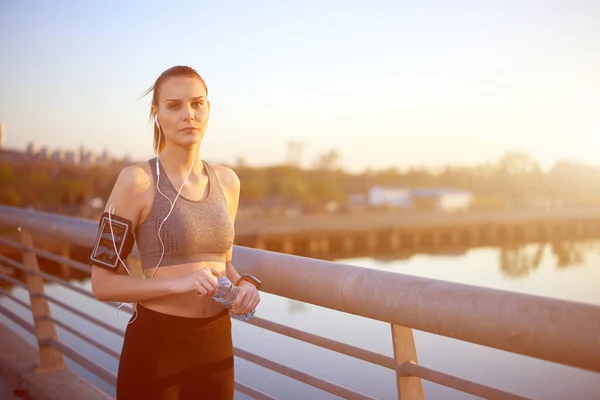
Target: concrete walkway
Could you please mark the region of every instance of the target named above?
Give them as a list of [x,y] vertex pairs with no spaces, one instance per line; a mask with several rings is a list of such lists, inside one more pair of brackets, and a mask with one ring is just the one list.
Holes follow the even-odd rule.
[[[15,331],[0,323],[0,373],[0,399],[19,399],[12,394],[11,384],[20,384],[22,389],[27,390],[28,396],[24,399],[49,400],[111,400],[110,396],[91,384],[68,369],[59,370],[40,374],[35,374],[35,366],[39,364],[39,354],[37,348],[18,335]],[[1,395],[8,393],[7,398]]]
[[13,389],[5,380],[0,377],[0,399],[5,400],[14,400],[19,399],[19,398],[13,395]]

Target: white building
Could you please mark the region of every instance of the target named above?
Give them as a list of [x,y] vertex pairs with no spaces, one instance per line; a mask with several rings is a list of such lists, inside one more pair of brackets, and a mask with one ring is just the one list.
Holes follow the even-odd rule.
[[426,188],[410,189],[402,187],[394,187],[374,186],[365,194],[354,194],[349,197],[351,208],[372,207],[376,207],[397,208],[407,210],[435,211],[450,212],[464,211],[469,209],[473,200],[474,196],[471,192],[454,188]]
[[471,192],[459,189],[451,188],[420,188],[411,191],[411,195],[413,207],[418,208],[419,204],[427,204],[427,208],[438,211],[449,212],[464,211],[469,209],[473,200],[474,196]]
[[368,205],[374,207],[395,207],[406,208],[410,207],[411,201],[411,195],[410,190],[403,188],[386,187],[380,186],[375,186],[370,189],[368,193]]

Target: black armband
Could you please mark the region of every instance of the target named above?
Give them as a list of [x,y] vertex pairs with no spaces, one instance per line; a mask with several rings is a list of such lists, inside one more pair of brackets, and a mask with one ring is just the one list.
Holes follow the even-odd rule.
[[119,266],[119,259],[124,260],[127,258],[133,247],[134,241],[134,236],[132,230],[132,222],[129,220],[104,211],[101,217],[97,236],[91,251],[90,260],[91,264],[114,270]]

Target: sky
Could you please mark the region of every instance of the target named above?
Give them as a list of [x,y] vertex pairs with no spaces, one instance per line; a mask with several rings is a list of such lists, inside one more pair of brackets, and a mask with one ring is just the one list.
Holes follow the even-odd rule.
[[153,157],[151,126],[148,121],[149,97],[139,98],[163,70],[175,65],[188,65],[198,70],[208,85],[211,113],[208,131],[201,148],[203,159],[232,164],[240,157],[253,166],[285,163],[289,141],[303,143],[302,166],[312,166],[319,155],[333,148],[340,154],[340,166],[353,171],[391,167],[461,165],[495,162],[508,151],[525,151],[546,167],[564,159],[600,165],[600,1],[480,1],[252,1],[109,1],[95,2],[23,0],[18,2],[0,1],[0,123],[4,124],[6,148],[23,149],[30,142],[53,149],[86,149],[144,160]]

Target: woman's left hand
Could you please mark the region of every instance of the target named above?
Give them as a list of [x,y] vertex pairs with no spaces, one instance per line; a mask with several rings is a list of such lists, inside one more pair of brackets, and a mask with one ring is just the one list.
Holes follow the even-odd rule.
[[232,306],[231,311],[233,314],[240,315],[244,315],[249,313],[256,308],[260,301],[259,293],[256,287],[252,284],[244,281],[239,284],[238,289],[238,295]]

